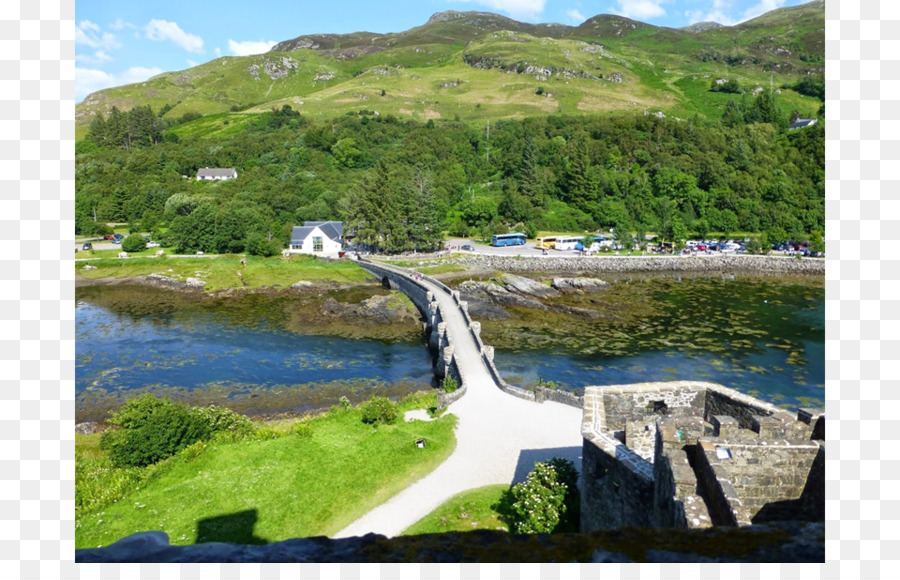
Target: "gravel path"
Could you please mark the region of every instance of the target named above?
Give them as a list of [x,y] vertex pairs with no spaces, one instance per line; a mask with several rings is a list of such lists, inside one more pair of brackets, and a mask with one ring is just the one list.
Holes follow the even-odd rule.
[[459,417],[456,432],[457,446],[451,456],[433,472],[337,533],[334,537],[349,537],[375,533],[391,537],[399,534],[451,497],[463,491],[494,484],[510,484],[523,480],[536,462],[561,457],[571,460],[580,472],[582,446],[581,427],[582,411],[574,407],[552,402],[538,404],[508,395],[498,389],[483,364],[461,314],[450,296],[435,287],[432,292],[440,303],[458,356],[457,360],[468,391],[461,399],[449,406],[448,411]]

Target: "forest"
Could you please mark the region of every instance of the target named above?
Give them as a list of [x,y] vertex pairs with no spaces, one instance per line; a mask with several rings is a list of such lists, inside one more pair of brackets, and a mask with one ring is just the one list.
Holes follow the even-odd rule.
[[[305,220],[344,220],[347,233],[377,251],[389,253],[439,248],[444,235],[485,237],[506,231],[580,233],[602,231],[652,233],[676,242],[693,235],[752,233],[771,242],[822,237],[825,217],[824,121],[803,129],[788,129],[793,114],[779,108],[778,94],[765,90],[756,96],[736,95],[719,120],[669,118],[661,115],[627,113],[586,116],[553,115],[496,121],[477,126],[457,119],[413,121],[362,109],[324,122],[307,119],[288,105],[261,114],[225,136],[180,136],[175,129],[197,120],[194,116],[171,121],[146,106],[94,118],[86,137],[76,144],[76,234],[93,237],[107,232],[106,222],[127,222],[131,231],[149,232],[164,245],[187,251],[272,255],[288,244],[291,229]],[[197,169],[205,167],[235,167],[240,178],[217,182],[197,182]]]

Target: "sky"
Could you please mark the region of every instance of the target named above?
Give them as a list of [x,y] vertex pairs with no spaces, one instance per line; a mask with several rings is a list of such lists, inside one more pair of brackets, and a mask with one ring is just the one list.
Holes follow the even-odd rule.
[[309,34],[365,31],[379,33],[400,32],[425,23],[432,14],[446,10],[495,12],[522,22],[537,23],[551,22],[576,26],[597,14],[616,14],[658,26],[678,28],[699,22],[713,21],[726,25],[734,25],[780,7],[799,5],[809,0],[387,0],[380,2],[369,0],[332,0],[324,2],[289,0],[256,0],[252,2],[233,0],[155,0],[147,2],[115,2],[111,0],[79,0],[75,4],[76,36],[75,100],[80,103],[89,93],[105,88],[144,81],[157,74],[187,69],[222,56],[244,56],[266,52],[278,42]]

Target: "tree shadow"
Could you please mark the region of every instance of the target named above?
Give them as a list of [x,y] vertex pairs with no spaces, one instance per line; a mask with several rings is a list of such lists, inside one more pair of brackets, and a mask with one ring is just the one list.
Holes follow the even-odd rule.
[[198,521],[195,544],[214,542],[219,542],[250,545],[260,545],[267,544],[268,540],[255,536],[254,531],[255,525],[258,520],[258,514],[256,508],[235,513],[207,518]]

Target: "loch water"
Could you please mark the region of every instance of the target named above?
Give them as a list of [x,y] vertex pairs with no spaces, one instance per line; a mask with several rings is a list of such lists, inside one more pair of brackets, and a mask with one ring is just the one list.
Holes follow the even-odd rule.
[[[150,392],[196,404],[225,404],[247,414],[297,413],[332,405],[343,395],[356,402],[377,394],[394,397],[432,386],[431,358],[415,324],[397,340],[371,340],[323,335],[315,329],[287,322],[298,297],[289,293],[213,299],[142,287],[114,286],[79,289],[76,293],[76,421],[99,420],[135,393]],[[508,382],[526,387],[549,382],[569,391],[588,386],[671,380],[714,381],[788,408],[824,405],[824,289],[822,284],[764,278],[717,277],[696,279],[669,276],[619,279],[601,296],[606,309],[631,315],[598,320],[580,320],[550,328],[523,320],[497,325],[485,324],[486,341],[496,346],[495,363]]]

